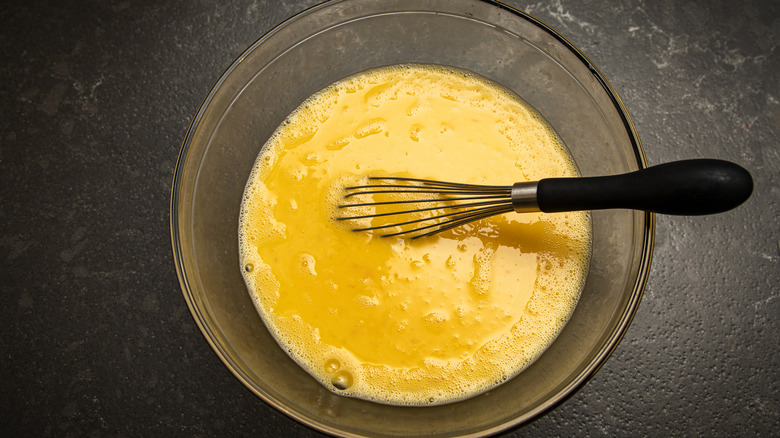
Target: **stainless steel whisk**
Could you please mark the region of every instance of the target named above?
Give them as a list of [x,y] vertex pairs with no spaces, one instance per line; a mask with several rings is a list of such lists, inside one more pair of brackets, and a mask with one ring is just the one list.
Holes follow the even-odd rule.
[[[356,216],[345,215],[334,218],[343,221],[398,216],[402,219],[390,223],[373,226],[353,228],[353,231],[364,231],[394,229],[382,237],[400,236],[416,238],[432,235],[490,216],[511,212],[556,212],[623,208],[675,215],[702,215],[723,212],[736,207],[748,199],[753,189],[753,182],[749,172],[736,164],[726,161],[710,159],[697,159],[667,163],[628,173],[601,177],[549,178],[531,182],[519,182],[509,186],[474,185],[413,178],[393,177],[369,177],[369,184],[345,188],[345,202],[355,199],[360,195],[380,195],[390,197],[386,201],[346,203],[337,207],[344,211],[361,207],[380,208],[411,205],[417,208],[397,209]],[[411,215],[434,213],[418,219],[408,219]]]

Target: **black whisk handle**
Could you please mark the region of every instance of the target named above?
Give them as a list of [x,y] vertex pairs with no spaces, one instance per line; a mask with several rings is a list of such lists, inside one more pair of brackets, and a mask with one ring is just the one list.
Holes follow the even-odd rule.
[[704,215],[722,212],[735,208],[749,198],[753,189],[753,181],[749,172],[738,165],[727,161],[711,159],[694,159],[667,163],[624,174],[599,177],[569,178],[550,178],[540,180],[537,187],[537,202],[542,212],[554,212],[619,208],[641,210],[670,215]]

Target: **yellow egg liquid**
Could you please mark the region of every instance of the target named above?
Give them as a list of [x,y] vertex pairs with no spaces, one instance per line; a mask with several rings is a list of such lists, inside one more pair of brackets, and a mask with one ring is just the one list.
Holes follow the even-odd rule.
[[312,376],[336,393],[388,404],[421,406],[448,403],[473,396],[508,380],[533,362],[552,342],[573,312],[586,276],[590,253],[590,221],[588,213],[511,213],[486,219],[433,236],[419,239],[381,238],[377,233],[348,231],[359,222],[376,224],[378,220],[335,222],[344,186],[361,182],[367,176],[406,176],[476,184],[509,185],[518,181],[577,175],[576,167],[556,135],[533,109],[501,87],[473,73],[430,65],[402,65],[368,71],[338,82],[315,94],[294,111],[264,146],[246,186],[240,217],[239,234],[241,269],[250,294],[264,323],[283,349]]

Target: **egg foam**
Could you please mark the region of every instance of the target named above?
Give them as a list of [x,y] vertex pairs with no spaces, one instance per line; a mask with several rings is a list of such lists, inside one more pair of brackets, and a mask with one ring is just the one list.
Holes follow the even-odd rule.
[[454,402],[480,394],[514,377],[539,357],[561,331],[576,306],[590,264],[591,218],[587,212],[505,214],[484,219],[422,239],[384,238],[373,232],[353,232],[349,229],[362,224],[375,225],[379,219],[335,221],[346,186],[365,181],[366,175],[412,177],[477,184],[505,185],[550,177],[578,177],[577,168],[558,136],[536,111],[508,90],[472,72],[434,65],[407,64],[373,69],[338,81],[307,99],[281,124],[261,150],[244,190],[239,222],[239,250],[242,275],[261,319],[283,350],[308,373],[333,392],[385,404],[409,406],[428,406]]

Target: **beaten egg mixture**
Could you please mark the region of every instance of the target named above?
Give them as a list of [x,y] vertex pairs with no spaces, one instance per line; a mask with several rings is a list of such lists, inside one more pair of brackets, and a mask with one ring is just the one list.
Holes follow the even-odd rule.
[[577,169],[557,136],[535,111],[507,90],[473,73],[433,65],[400,65],[365,72],[335,83],[308,99],[281,125],[263,148],[246,186],[240,218],[239,234],[241,270],[258,312],[275,339],[302,368],[336,393],[394,405],[434,405],[460,400],[492,388],[522,371],[549,346],[573,312],[586,276],[590,251],[590,218],[585,212],[509,214],[489,218],[423,239],[381,238],[378,234],[349,232],[350,225],[333,220],[345,186],[362,182],[366,175],[415,177],[467,183],[505,185],[548,177],[577,176]]

